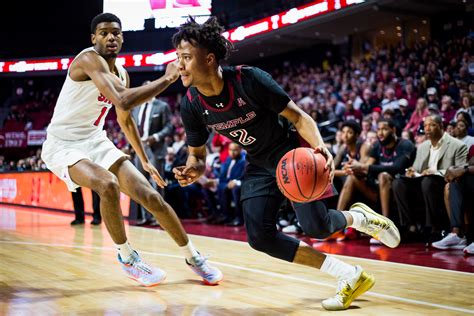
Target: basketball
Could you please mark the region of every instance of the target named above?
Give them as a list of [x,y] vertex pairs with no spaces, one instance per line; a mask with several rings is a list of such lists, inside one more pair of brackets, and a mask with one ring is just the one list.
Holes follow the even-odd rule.
[[301,147],[292,150],[285,154],[279,161],[276,172],[277,183],[280,190],[286,197],[292,201],[301,203],[313,201],[320,197],[326,190],[329,183],[329,171],[325,169],[326,159],[322,154],[314,153],[314,149]]

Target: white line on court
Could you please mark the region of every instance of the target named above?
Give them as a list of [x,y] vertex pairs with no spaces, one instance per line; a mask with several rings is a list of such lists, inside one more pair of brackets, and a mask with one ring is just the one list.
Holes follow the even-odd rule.
[[[334,285],[323,282],[315,281],[277,273],[250,268],[240,266],[231,264],[213,261],[208,261],[217,265],[219,265],[235,269],[279,278],[298,282],[311,284],[334,288]],[[393,301],[397,301],[412,304],[426,306],[467,313],[474,314],[474,310],[467,309],[453,306],[433,303],[417,300],[384,294],[369,291],[364,294],[367,295]],[[0,240],[0,243],[7,244],[14,244],[34,246],[59,247],[81,249],[93,249],[115,251],[117,250],[112,247],[81,246],[77,245],[59,244],[54,244],[30,242],[10,241]],[[182,256],[142,251],[140,252],[149,255],[176,258],[182,260]]]
[[[374,263],[378,263],[382,262],[387,265],[400,266],[407,268],[411,268],[423,270],[428,270],[443,273],[448,273],[473,276],[473,273],[453,270],[430,267],[416,265],[412,264],[402,263],[372,259],[357,257],[335,254],[330,254],[337,257],[347,258],[364,262]],[[246,243],[246,242],[215,237],[205,236],[200,235],[188,234],[190,236],[195,236],[201,238],[216,239],[220,241],[235,243]],[[59,215],[42,212],[37,214],[53,217],[65,218],[69,214]],[[24,207],[24,209],[16,209],[10,211],[15,211],[27,213],[34,213],[31,209]],[[151,229],[149,228],[129,225],[130,227],[134,227],[134,229]],[[48,212],[55,212],[51,211],[45,210]],[[21,207],[23,206],[13,206],[16,207]],[[160,232],[164,232],[162,229]],[[4,205],[7,207],[9,205]]]

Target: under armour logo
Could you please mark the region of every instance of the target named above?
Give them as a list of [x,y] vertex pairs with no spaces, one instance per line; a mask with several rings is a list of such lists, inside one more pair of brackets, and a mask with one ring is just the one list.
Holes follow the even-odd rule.
[[215,107],[219,108],[223,108],[224,106],[222,102],[215,105],[217,106]]
[[203,115],[209,115],[209,113],[207,109],[203,112]]
[[246,103],[243,99],[239,97],[237,100],[239,108],[240,107],[241,107],[245,105],[246,105]]

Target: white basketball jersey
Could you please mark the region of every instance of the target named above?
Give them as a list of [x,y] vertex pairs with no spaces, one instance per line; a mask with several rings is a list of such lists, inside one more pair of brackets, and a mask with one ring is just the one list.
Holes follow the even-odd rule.
[[[99,91],[92,80],[82,81],[75,81],[71,79],[68,70],[66,79],[60,93],[56,104],[51,122],[47,129],[47,133],[64,140],[76,140],[85,139],[96,136],[102,132],[106,116],[113,104],[104,96]],[[121,82],[126,86],[126,73],[124,68],[116,63],[116,66]],[[80,52],[75,59],[81,54],[87,52],[91,51],[95,52],[94,48],[90,47]]]

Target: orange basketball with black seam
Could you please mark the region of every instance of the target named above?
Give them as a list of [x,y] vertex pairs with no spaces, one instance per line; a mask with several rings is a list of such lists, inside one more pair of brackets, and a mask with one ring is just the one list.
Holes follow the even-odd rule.
[[309,202],[315,200],[324,194],[329,184],[329,171],[325,169],[326,160],[322,154],[316,154],[313,149],[301,147],[290,151],[281,158],[277,166],[276,175],[277,183],[280,190],[287,198],[295,202]]

